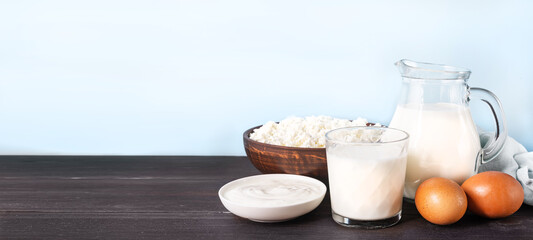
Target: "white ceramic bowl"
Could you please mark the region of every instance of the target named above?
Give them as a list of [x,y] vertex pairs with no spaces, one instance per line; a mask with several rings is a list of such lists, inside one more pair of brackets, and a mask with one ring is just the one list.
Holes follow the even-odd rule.
[[[321,181],[305,176],[289,174],[262,174],[238,179],[228,183],[221,187],[218,193],[220,199],[222,203],[229,211],[238,216],[258,222],[277,222],[286,221],[303,215],[315,209],[322,201],[325,195],[327,188]],[[250,198],[244,198],[239,194],[243,193]],[[314,192],[311,194],[307,193]]]

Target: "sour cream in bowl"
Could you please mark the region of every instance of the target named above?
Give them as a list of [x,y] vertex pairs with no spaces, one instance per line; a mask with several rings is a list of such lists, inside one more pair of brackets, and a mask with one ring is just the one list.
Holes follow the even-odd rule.
[[327,188],[321,181],[312,178],[299,175],[287,174],[262,174],[238,179],[228,183],[221,187],[218,194],[222,203],[229,211],[238,216],[258,222],[277,222],[286,221],[303,215],[315,209],[322,201],[325,195]]

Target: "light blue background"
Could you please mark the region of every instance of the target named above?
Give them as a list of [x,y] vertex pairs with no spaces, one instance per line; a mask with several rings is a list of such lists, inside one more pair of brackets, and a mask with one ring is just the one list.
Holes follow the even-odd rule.
[[[393,63],[401,58],[466,67],[473,71],[469,85],[490,89],[500,97],[507,115],[510,134],[533,152],[533,1],[221,1],[203,0],[129,1],[123,0],[59,1],[1,1],[0,6],[0,154],[128,154],[243,155],[242,134],[248,128],[273,120],[281,120],[289,116],[328,115],[345,118],[365,117],[371,121],[388,124],[396,105],[401,79]],[[493,122],[482,104],[473,104],[475,119],[488,129]]]

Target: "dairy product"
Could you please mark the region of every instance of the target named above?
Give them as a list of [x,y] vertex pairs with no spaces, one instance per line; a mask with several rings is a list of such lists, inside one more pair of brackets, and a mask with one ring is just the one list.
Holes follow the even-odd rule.
[[338,221],[336,215],[358,221],[373,221],[389,219],[395,217],[399,217],[402,207],[403,191],[407,157],[408,134],[400,130],[387,128],[360,127],[358,128],[346,128],[338,129],[328,133],[326,150],[331,202],[333,217],[337,222],[344,224],[344,220]]
[[423,181],[432,177],[444,177],[455,181],[460,185],[474,173],[476,159],[481,149],[478,135],[468,107],[449,103],[434,103],[419,105],[399,105],[390,124],[390,127],[404,130],[410,134],[404,195],[408,198],[414,199],[416,190]]
[[405,175],[406,152],[399,156],[396,154],[402,150],[397,149],[389,153],[381,152],[382,156],[377,158],[375,153],[371,150],[352,153],[349,150],[332,152],[327,149],[327,159],[332,211],[344,217],[359,220],[378,220],[393,217],[402,210],[403,183]]
[[344,127],[357,126],[364,126],[368,123],[366,119],[360,118],[352,121],[345,119],[339,119],[327,116],[312,116],[307,118],[291,117],[283,120],[278,123],[272,121],[268,122],[258,129],[255,129],[250,135],[250,139],[257,141],[276,145],[296,147],[322,148],[325,147],[325,134],[331,130]]
[[268,175],[262,175],[268,177],[250,177],[233,183],[223,194],[225,198],[235,203],[248,206],[275,207],[292,205],[308,201],[311,199],[316,199],[325,193],[325,189],[321,189],[321,187],[325,188],[325,186],[318,185],[311,181],[301,179],[301,176],[297,176],[293,177],[289,176],[282,176],[276,173],[276,176],[269,177]]

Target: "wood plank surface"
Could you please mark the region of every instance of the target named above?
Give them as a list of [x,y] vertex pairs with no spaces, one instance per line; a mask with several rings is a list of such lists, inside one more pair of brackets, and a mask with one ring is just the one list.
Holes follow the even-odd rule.
[[259,173],[245,157],[138,156],[0,156],[0,239],[332,239],[448,239],[452,238],[469,239],[533,239],[533,207],[525,205],[514,215],[505,219],[489,220],[468,214],[457,223],[449,226],[436,226],[421,218],[412,203],[404,202],[403,217],[399,224],[390,228],[378,230],[362,230],[347,228],[338,225],[331,219],[329,196],[312,212],[299,218],[283,223],[258,223],[237,217],[227,211],[219,201],[217,192],[220,187],[231,180]]

